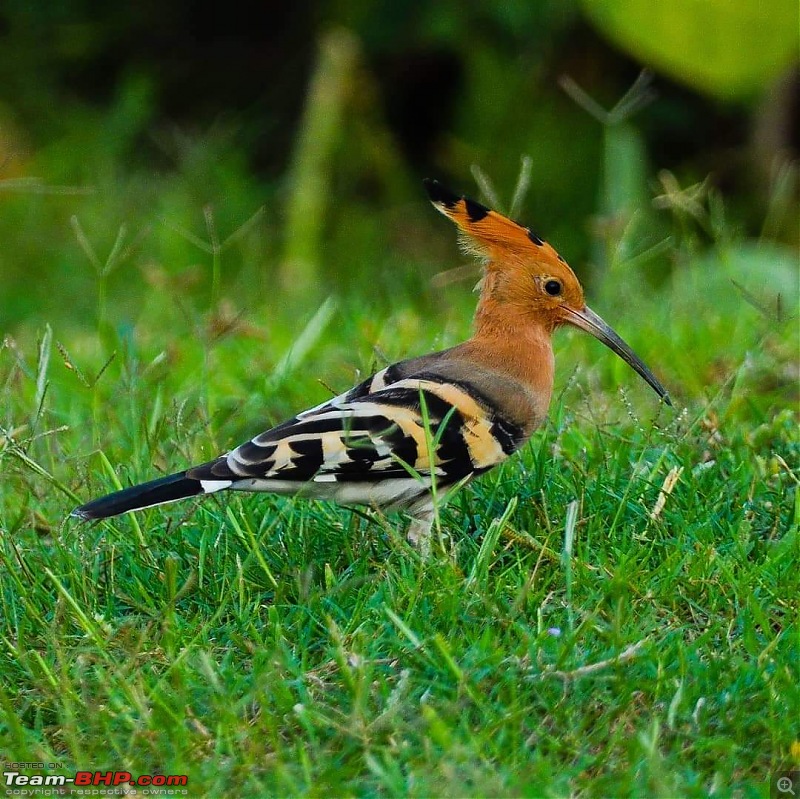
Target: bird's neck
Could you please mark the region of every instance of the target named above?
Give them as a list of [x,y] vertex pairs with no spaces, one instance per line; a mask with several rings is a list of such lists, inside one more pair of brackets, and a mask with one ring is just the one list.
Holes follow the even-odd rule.
[[480,308],[475,320],[475,332],[472,338],[463,345],[470,354],[488,367],[518,382],[535,401],[537,415],[546,413],[552,392],[554,375],[554,362],[550,330],[543,324],[538,324],[529,317],[510,313],[496,314],[480,313]]
[[554,367],[551,334],[543,325],[535,325],[528,322],[515,324],[513,319],[484,319],[478,324],[471,340],[472,346],[484,353],[484,357],[492,357],[495,367],[510,374],[526,383],[552,390]]

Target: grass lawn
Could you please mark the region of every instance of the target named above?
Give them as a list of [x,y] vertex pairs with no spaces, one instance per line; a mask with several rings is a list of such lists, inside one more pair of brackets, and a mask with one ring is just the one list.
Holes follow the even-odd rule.
[[[702,249],[671,242],[676,262],[671,279],[649,288],[620,267],[589,289],[589,303],[624,336],[672,392],[675,409],[661,408],[649,388],[608,350],[578,332],[556,336],[557,384],[549,421],[519,456],[462,491],[442,512],[438,543],[427,563],[404,542],[404,518],[264,495],[214,496],[88,526],[66,518],[73,506],[106,491],[203,461],[352,382],[377,364],[448,345],[468,335],[473,300],[465,283],[434,289],[425,274],[458,264],[452,230],[441,221],[436,255],[420,257],[387,298],[367,282],[347,281],[334,302],[286,297],[262,276],[261,253],[227,283],[214,263],[215,290],[228,298],[211,306],[180,300],[180,278],[147,266],[99,286],[97,312],[29,320],[0,349],[0,466],[0,759],[61,764],[47,773],[104,770],[187,776],[191,796],[769,796],[769,776],[798,757],[798,458],[796,321],[777,311],[773,264],[790,273],[794,256],[765,243],[718,241]],[[180,239],[175,229],[158,228],[160,239]]]

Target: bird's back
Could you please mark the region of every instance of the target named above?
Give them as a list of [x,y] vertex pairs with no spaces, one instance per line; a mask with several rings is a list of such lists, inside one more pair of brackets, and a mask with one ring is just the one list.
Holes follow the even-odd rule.
[[346,503],[409,508],[429,502],[432,482],[441,492],[500,463],[524,443],[541,418],[526,386],[492,365],[478,361],[462,346],[387,366],[351,390],[258,435],[220,458],[189,470],[186,477],[201,481],[205,490],[233,489],[303,495]]

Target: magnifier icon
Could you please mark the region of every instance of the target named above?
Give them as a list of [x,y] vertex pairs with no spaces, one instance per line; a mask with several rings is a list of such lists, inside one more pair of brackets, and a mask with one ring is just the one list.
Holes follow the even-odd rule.
[[776,786],[779,792],[791,794],[792,796],[796,796],[793,786],[792,780],[787,777],[782,777],[777,780]]

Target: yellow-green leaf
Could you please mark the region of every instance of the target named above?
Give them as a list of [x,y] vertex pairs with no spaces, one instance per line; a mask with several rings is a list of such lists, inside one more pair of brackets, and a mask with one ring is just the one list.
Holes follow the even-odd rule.
[[587,14],[601,32],[644,64],[709,94],[728,99],[751,96],[798,58],[798,8],[796,0],[644,0],[582,0]]

